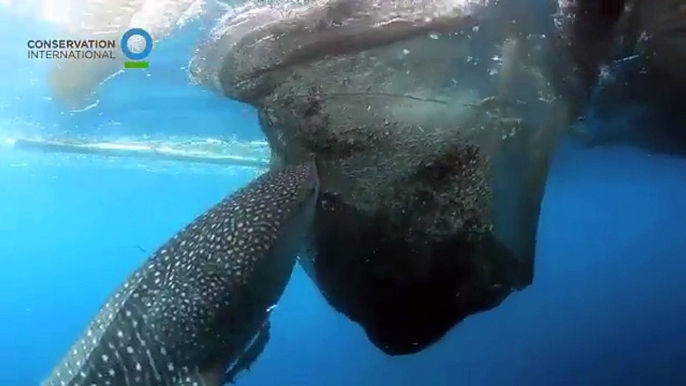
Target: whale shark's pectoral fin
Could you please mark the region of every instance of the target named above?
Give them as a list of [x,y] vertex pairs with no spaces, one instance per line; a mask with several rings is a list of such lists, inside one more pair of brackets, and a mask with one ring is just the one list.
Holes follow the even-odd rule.
[[270,323],[268,319],[262,326],[243,353],[231,364],[228,371],[225,365],[217,365],[207,370],[186,376],[177,382],[172,386],[222,386],[234,384],[239,373],[245,370],[249,371],[251,366],[264,350],[270,338]]
[[238,374],[244,370],[249,370],[254,362],[264,350],[270,338],[270,322],[267,320],[252,340],[250,344],[247,348],[232,364],[227,371],[225,365],[220,365],[214,366],[210,369],[183,377],[184,378],[173,384],[173,386],[222,386],[235,384]]
[[194,374],[190,374],[183,377],[175,383],[174,382],[173,386],[223,386],[224,372],[222,366],[215,366],[210,370],[202,372],[197,372]]
[[270,338],[270,323],[268,319],[262,326],[260,330],[252,341],[250,345],[229,369],[226,373],[224,378],[223,385],[234,384],[237,376],[241,371],[245,370],[249,371],[251,366],[264,350]]

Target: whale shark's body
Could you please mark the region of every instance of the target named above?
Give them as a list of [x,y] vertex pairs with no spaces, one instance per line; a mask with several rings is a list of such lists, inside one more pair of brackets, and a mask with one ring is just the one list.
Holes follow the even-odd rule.
[[283,292],[294,267],[297,253],[310,225],[318,192],[319,182],[314,164],[309,163],[264,174],[196,219],[153,254],[108,300],[48,379],[43,382],[43,386],[137,386],[217,386],[227,383],[240,369],[248,366],[266,344],[269,312]]

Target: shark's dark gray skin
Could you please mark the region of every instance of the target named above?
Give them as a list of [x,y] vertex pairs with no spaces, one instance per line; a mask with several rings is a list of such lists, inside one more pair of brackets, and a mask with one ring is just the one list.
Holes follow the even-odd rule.
[[196,219],[159,249],[111,296],[61,362],[42,386],[218,386],[232,380],[236,371],[231,365],[248,368],[246,361],[257,354],[249,352],[256,346],[259,353],[266,342],[269,312],[283,293],[296,261],[297,254],[309,230],[318,195],[319,181],[314,163],[308,163],[276,171],[267,172]]

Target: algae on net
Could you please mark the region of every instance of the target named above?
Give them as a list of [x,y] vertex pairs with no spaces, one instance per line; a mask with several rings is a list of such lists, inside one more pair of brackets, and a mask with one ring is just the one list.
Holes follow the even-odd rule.
[[315,155],[319,165],[322,191],[311,241],[301,263],[331,305],[362,326],[375,346],[391,355],[415,353],[431,345],[465,317],[498,306],[513,290],[521,290],[532,282],[537,224],[549,164],[561,134],[569,122],[569,87],[559,87],[560,68],[549,63],[564,63],[564,53],[549,36],[556,30],[550,17],[527,24],[532,18],[514,20],[507,7],[497,3],[417,0],[391,1],[358,0],[318,2],[287,11],[270,7],[251,11],[258,16],[248,24],[225,19],[220,37],[199,48],[192,70],[198,82],[257,108],[261,126],[272,148],[272,163],[292,164]]

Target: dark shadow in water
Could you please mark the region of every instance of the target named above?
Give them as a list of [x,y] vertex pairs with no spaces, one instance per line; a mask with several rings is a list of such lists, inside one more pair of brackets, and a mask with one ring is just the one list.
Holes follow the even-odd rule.
[[678,86],[669,74],[647,69],[641,58],[635,56],[629,59],[617,62],[609,69],[608,79],[601,81],[594,92],[591,105],[585,116],[585,121],[580,123],[574,133],[575,138],[588,145],[597,146],[620,145],[633,145],[653,152],[686,155],[686,111],[682,106],[686,96],[686,90]]

